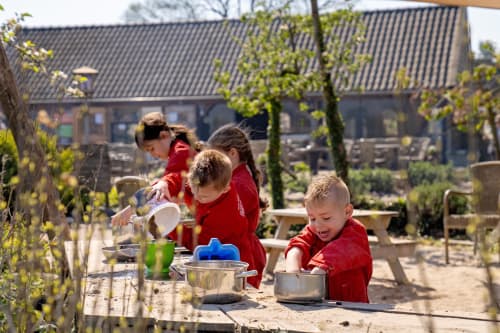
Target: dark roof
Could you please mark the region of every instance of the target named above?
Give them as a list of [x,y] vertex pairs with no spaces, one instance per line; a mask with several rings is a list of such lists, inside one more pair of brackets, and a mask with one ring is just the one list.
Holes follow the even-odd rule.
[[[51,61],[51,67],[69,73],[74,69],[83,66],[88,66],[99,70],[94,99],[116,99],[147,98],[179,99],[216,96],[217,83],[213,79],[214,59],[218,58],[233,72],[239,52],[232,35],[243,37],[247,26],[233,19],[225,24],[221,21],[151,24],[67,27],[23,28],[23,38],[31,40],[41,47],[54,50],[55,57]],[[367,40],[359,51],[373,55],[373,62],[365,66],[352,80],[351,91],[361,86],[367,92],[384,92],[393,91],[395,87],[394,73],[401,67],[407,67],[412,78],[433,88],[453,85],[463,57],[469,51],[469,40],[467,34],[465,10],[454,7],[421,7],[417,8],[364,12],[363,18],[367,28]],[[37,78],[28,85],[33,88],[32,101],[54,100],[54,90],[49,88],[45,80]]]

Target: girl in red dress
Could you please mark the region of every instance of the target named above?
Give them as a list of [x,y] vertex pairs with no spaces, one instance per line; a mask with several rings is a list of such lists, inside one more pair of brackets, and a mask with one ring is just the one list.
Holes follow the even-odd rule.
[[[169,125],[161,112],[153,112],[145,115],[140,121],[137,126],[135,134],[135,140],[138,147],[148,153],[153,157],[158,158],[167,162],[163,176],[152,183],[151,191],[148,194],[148,199],[154,197],[158,200],[163,197],[170,201],[176,202],[179,204],[185,203],[188,208],[191,208],[192,202],[192,194],[186,181],[187,173],[192,160],[201,147],[194,133],[183,125]],[[126,225],[133,213],[133,209],[129,206],[112,217],[112,225]]]
[[152,156],[166,161],[167,163],[163,176],[158,180],[153,183],[152,190],[150,196],[155,195],[158,200],[163,196],[170,201],[183,201],[190,207],[192,200],[192,194],[186,186],[186,176],[193,158],[201,148],[195,134],[184,126],[180,125],[169,125],[166,121],[164,115],[160,112],[153,112],[145,115],[138,124],[135,134],[135,140],[139,148],[147,152]]
[[260,178],[260,173],[256,167],[247,133],[237,126],[229,124],[222,127],[215,131],[208,140],[208,146],[213,149],[219,150],[230,158],[232,165],[232,181],[242,202],[248,222],[248,226],[247,233],[250,240],[255,266],[259,274],[255,277],[248,278],[248,281],[254,286],[258,287],[262,279],[262,275],[266,262],[266,252],[255,233],[259,223],[260,211],[267,207],[267,202],[263,200],[259,197]]

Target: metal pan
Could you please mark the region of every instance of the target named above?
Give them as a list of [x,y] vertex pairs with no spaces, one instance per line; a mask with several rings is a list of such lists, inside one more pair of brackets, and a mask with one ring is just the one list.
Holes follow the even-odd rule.
[[299,303],[309,303],[322,302],[325,298],[327,291],[326,274],[312,274],[308,271],[298,272],[294,273],[290,272],[279,271],[275,272],[274,291],[275,296],[278,302]]

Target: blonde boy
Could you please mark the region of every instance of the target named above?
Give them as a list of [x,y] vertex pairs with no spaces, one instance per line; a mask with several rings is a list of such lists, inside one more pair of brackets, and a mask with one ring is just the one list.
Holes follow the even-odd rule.
[[188,179],[195,201],[195,219],[199,233],[193,237],[193,233],[188,230],[184,230],[182,244],[192,251],[195,244],[206,245],[213,238],[218,238],[221,243],[232,244],[238,247],[241,260],[249,264],[248,270],[255,269],[251,246],[248,234],[248,223],[243,206],[237,193],[231,182],[232,172],[231,160],[224,154],[216,150],[208,150],[199,152],[190,168]]
[[316,273],[326,272],[328,279],[329,299],[358,302],[368,302],[367,287],[372,274],[372,260],[366,230],[361,223],[352,218],[353,208],[350,202],[349,190],[342,180],[332,175],[322,175],[314,178],[307,191],[304,201],[309,219],[309,223],[299,235],[291,239],[285,253],[286,258],[285,269],[289,272],[297,272],[303,269]]

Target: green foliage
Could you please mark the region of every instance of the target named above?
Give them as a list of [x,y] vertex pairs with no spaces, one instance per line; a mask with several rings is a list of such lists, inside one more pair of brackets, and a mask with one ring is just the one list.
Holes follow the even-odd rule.
[[[38,130],[37,135],[43,150],[54,181],[59,191],[62,204],[71,210],[74,206],[74,190],[75,182],[72,183],[69,175],[73,171],[74,157],[72,149],[68,147],[61,150],[57,147],[57,137],[48,134],[42,130]],[[2,168],[3,176],[3,184],[5,188],[3,193],[6,198],[11,188],[6,185],[10,184],[13,176],[17,175],[18,163],[18,154],[16,145],[10,130],[2,130],[0,133],[0,153],[4,161],[4,167]]]
[[2,181],[3,185],[9,184],[13,176],[17,174],[18,154],[16,145],[14,139],[10,130],[0,130],[0,149],[1,163],[2,163],[0,168],[2,173]]
[[372,169],[368,168],[358,170],[349,170],[349,181],[351,192],[353,196],[362,195],[371,192],[375,192],[380,193],[389,194],[394,192],[394,188],[393,175],[389,169],[377,168]]
[[408,235],[407,228],[407,221],[408,223],[407,212],[406,199],[402,197],[399,197],[392,201],[388,203],[384,203],[381,199],[372,195],[366,194],[355,197],[352,201],[354,207],[358,209],[375,210],[381,210],[396,211],[399,215],[391,218],[390,224],[388,230],[389,233],[396,236],[404,236]]
[[[444,192],[453,186],[453,184],[449,182],[435,182],[433,183],[424,183],[412,189],[408,196],[409,203],[411,210],[415,215],[416,219],[416,229],[419,235],[428,235],[435,236],[440,235],[443,229],[443,200]],[[467,199],[462,197],[452,197],[450,204],[450,209],[452,213],[464,213],[467,209]]]
[[304,162],[299,162],[293,166],[293,171],[294,177],[288,174],[283,174],[283,180],[285,189],[291,192],[305,193],[309,184],[311,180],[311,171],[309,166]]
[[[482,45],[483,60],[487,60],[474,67],[473,71],[464,71],[458,75],[457,83],[452,88],[437,90],[423,89],[420,96],[421,102],[418,112],[428,120],[438,120],[452,115],[453,122],[457,129],[463,131],[486,132],[487,128],[495,128],[495,115],[499,114],[500,97],[498,86],[500,83],[500,53],[495,53],[492,43],[486,43]],[[500,142],[494,130],[489,139],[494,143],[497,159],[500,159]]]
[[419,161],[410,163],[408,169],[408,181],[411,187],[414,187],[425,184],[431,184],[441,182],[452,182],[452,177],[453,169],[450,164],[444,165],[438,165],[428,162]]
[[[283,205],[281,170],[279,163],[280,149],[280,127],[279,114],[282,108],[282,99],[289,98],[299,101],[303,100],[307,92],[319,91],[323,83],[319,70],[309,70],[308,65],[316,61],[316,53],[309,43],[302,43],[303,38],[313,39],[313,24],[311,15],[295,15],[288,4],[273,10],[258,10],[241,18],[247,28],[245,36],[234,36],[234,40],[242,49],[237,63],[238,77],[244,79],[235,83],[229,72],[228,65],[219,60],[215,60],[215,79],[220,85],[218,92],[227,100],[230,107],[247,117],[256,115],[264,110],[269,114],[269,138],[267,166],[272,195],[273,207],[277,208]],[[326,70],[335,73],[335,77],[341,79],[343,88],[347,85],[347,78],[358,69],[365,56],[353,53],[353,48],[363,41],[364,28],[360,26],[361,15],[349,9],[341,9],[321,16],[321,24],[325,32],[326,50],[323,54]],[[337,27],[354,32],[347,38],[333,33]],[[305,111],[303,102],[299,108]],[[339,128],[336,133],[341,133],[343,129]],[[332,133],[337,129],[329,128]],[[314,113],[319,114],[323,111],[319,110]]]

